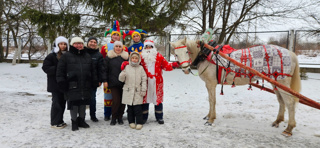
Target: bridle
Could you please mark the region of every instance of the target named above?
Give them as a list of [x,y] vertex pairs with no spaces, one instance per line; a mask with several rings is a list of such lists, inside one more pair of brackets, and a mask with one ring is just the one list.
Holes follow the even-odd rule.
[[[191,64],[191,58],[188,60],[184,61],[183,60],[180,64],[181,68],[185,68],[189,67]],[[187,48],[187,46],[181,46],[174,48],[175,50],[180,49]],[[183,67],[181,65],[185,63],[189,64],[187,66],[183,66]],[[190,58],[189,51],[188,53],[188,54]],[[187,51],[188,51],[188,50],[187,49]]]

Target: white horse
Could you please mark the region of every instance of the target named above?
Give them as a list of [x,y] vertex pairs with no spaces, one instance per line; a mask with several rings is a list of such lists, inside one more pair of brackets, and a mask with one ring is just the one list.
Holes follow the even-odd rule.
[[[218,83],[216,65],[209,62],[209,60],[205,60],[200,62],[196,65],[197,67],[200,78],[204,81],[208,92],[209,97],[210,109],[208,115],[204,118],[208,119],[205,125],[212,125],[212,124],[216,118],[216,112],[215,108],[216,100],[216,87]],[[292,136],[292,129],[296,126],[295,115],[295,107],[298,101],[296,97],[289,95],[279,88],[277,88],[273,85],[278,101],[280,105],[278,115],[276,119],[272,124],[273,127],[279,127],[279,123],[285,120],[284,119],[285,107],[287,107],[289,115],[289,120],[287,128],[281,133],[286,136]],[[181,64],[181,67],[185,74],[189,74],[191,70],[190,65],[196,58],[201,49],[196,43],[196,41],[186,39],[186,38],[174,42],[170,42],[171,46],[175,49],[175,53],[178,60]],[[298,61],[296,56],[293,52],[286,50],[287,55],[286,59],[283,58],[279,61],[283,62],[287,59],[287,64],[289,64],[287,70],[289,73],[285,76],[283,75],[278,77],[277,81],[282,84],[298,92],[300,91],[301,85],[299,73],[299,66]],[[228,83],[224,85],[244,85],[256,81],[256,77],[249,78],[245,76],[236,76],[237,73],[231,72],[226,75],[225,71],[223,71],[222,76],[220,81]],[[253,59],[247,61],[246,65],[261,63],[266,64],[265,55],[268,54],[264,53],[262,61],[254,59],[254,51],[250,54],[249,49],[252,51],[252,48],[249,48],[242,50],[247,52],[245,55],[252,55]],[[269,55],[273,53],[274,55],[278,54],[264,47],[276,48],[276,51],[280,51],[281,48],[284,52],[284,48],[278,46],[272,45],[267,45],[258,47],[260,46],[252,47],[255,48],[259,48],[266,51]],[[233,71],[246,71],[238,67],[237,66]],[[272,66],[272,60],[270,60],[267,67]],[[257,70],[261,72],[269,70],[264,68],[264,69]],[[235,66],[231,62],[229,67]],[[275,75],[269,75],[270,78]],[[220,57],[220,62],[223,58]],[[214,58],[219,58],[218,56]],[[255,63],[251,62],[254,61]]]

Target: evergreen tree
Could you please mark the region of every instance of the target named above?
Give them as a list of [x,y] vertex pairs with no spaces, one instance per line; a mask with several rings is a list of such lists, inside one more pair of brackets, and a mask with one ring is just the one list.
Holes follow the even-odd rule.
[[79,35],[81,32],[79,28],[78,27],[80,23],[81,18],[79,14],[74,14],[66,13],[62,11],[58,14],[51,14],[43,12],[33,9],[27,8],[25,12],[24,17],[28,18],[31,22],[32,24],[37,25],[38,25],[38,33],[42,38],[49,37],[49,38],[52,43],[57,36],[57,35],[62,36],[69,37],[73,34]]
[[190,8],[189,5],[190,0],[79,0],[91,7],[95,10],[100,20],[105,20],[108,24],[115,20],[119,21],[122,28],[140,29],[144,29],[150,33],[164,34],[164,29],[169,26],[175,26],[178,20],[181,16],[182,12],[186,11]]

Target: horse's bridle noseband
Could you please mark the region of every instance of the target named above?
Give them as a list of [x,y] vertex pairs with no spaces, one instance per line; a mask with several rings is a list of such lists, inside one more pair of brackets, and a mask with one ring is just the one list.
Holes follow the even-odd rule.
[[[191,58],[187,61],[182,61],[180,64],[181,68],[186,68],[190,66],[191,64]],[[187,48],[187,46],[182,46],[174,48],[175,50],[185,48]],[[183,67],[181,65],[185,63],[189,64],[188,65]],[[190,55],[189,56],[190,58]]]

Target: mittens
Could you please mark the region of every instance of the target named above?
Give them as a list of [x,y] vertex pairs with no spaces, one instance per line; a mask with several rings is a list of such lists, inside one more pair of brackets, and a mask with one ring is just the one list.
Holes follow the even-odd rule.
[[180,66],[179,62],[173,62],[172,65],[173,68],[178,68]]
[[125,68],[129,63],[128,61],[124,61],[121,66],[121,70],[124,70]]

